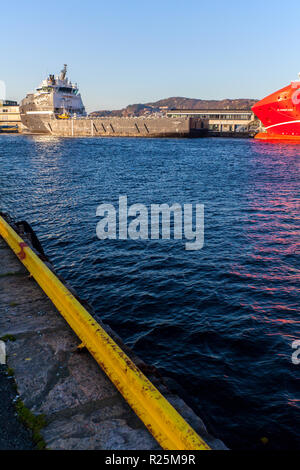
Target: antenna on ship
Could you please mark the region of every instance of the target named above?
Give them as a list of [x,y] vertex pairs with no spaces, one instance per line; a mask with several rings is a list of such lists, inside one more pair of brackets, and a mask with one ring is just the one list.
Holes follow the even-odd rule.
[[60,77],[59,77],[61,81],[65,80],[66,75],[67,71],[67,64],[64,64],[64,68],[61,70]]

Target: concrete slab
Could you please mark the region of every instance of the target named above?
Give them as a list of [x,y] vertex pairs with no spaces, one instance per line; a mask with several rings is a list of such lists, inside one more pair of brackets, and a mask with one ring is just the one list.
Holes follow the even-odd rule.
[[[15,410],[14,401],[16,397],[16,392],[14,388],[14,379],[7,376],[7,367],[3,365],[0,365],[0,394],[1,398],[0,403],[0,451],[5,450],[32,450],[35,446],[35,445],[32,439],[31,433],[19,420]],[[5,467],[8,463],[4,463],[3,454],[2,455],[2,462],[1,467]]]
[[3,243],[0,246],[0,278],[6,276],[14,275],[17,274],[22,275],[20,274],[27,275],[28,273],[26,269],[19,261],[16,255],[12,257],[11,255]]
[[16,297],[14,302],[3,304],[0,303],[0,330],[2,335],[10,334],[19,336],[29,334],[33,331],[39,332],[47,330],[48,331],[54,331],[58,329],[65,328],[66,323],[62,316],[58,317],[56,308],[53,305],[50,300],[43,298],[38,298],[32,302],[28,301],[26,304],[22,303],[18,303],[18,299]]

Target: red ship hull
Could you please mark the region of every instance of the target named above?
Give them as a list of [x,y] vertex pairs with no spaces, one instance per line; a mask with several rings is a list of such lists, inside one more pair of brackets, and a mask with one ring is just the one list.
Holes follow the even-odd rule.
[[256,138],[262,140],[285,140],[300,141],[300,81],[290,83],[290,85],[268,96],[254,105],[252,109],[253,111],[263,124],[266,130],[267,131],[257,134]]

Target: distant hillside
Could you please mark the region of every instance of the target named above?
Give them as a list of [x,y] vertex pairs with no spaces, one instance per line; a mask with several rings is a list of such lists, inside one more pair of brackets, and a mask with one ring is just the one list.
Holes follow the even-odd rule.
[[90,114],[96,116],[139,116],[148,115],[165,112],[168,110],[177,109],[233,109],[249,109],[259,100],[247,99],[235,99],[213,100],[207,100],[195,99],[180,97],[170,97],[172,98],[163,99],[156,102],[141,104],[136,104],[130,105],[123,109],[110,111],[106,110],[96,111]]

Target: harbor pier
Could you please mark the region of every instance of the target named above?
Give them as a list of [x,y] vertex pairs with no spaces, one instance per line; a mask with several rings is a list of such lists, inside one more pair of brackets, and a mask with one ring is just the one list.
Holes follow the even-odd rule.
[[[207,135],[207,124],[204,120],[195,118],[185,117],[177,119],[172,119],[164,117],[156,118],[152,117],[146,118],[142,117],[100,118],[94,118],[86,117],[80,118],[58,119],[51,115],[42,121],[36,118],[35,131],[29,131],[29,133],[37,133],[46,134],[63,137],[142,137],[146,138],[165,137],[176,137],[180,138],[189,137],[203,137]],[[32,122],[35,118],[31,115],[30,119]],[[26,126],[26,118],[24,120]]]
[[[79,305],[79,309],[86,311],[85,318],[90,318],[94,313],[88,304],[80,300],[77,294],[61,279],[57,277],[36,236],[25,222],[15,224],[8,218],[0,218],[0,253],[1,257],[0,272],[0,336],[6,347],[7,364],[16,384],[18,397],[16,401],[19,410],[24,409],[42,423],[37,436],[39,446],[49,449],[159,450],[163,448],[173,449],[165,436],[158,435],[146,421],[151,421],[155,409],[148,406],[148,395],[144,397],[144,406],[151,410],[146,420],[139,415],[138,406],[132,406],[128,390],[136,387],[132,373],[137,374],[140,381],[146,381],[149,389],[155,389],[160,395],[158,402],[163,402],[167,413],[173,409],[165,432],[169,433],[168,428],[174,426],[171,433],[178,442],[174,449],[226,449],[223,443],[209,434],[203,422],[180,397],[169,391],[166,378],[160,376],[154,368],[147,365],[123,344],[122,340],[106,325],[95,321],[93,316],[91,321],[97,333],[101,330],[108,344],[114,344],[114,352],[121,355],[127,365],[128,379],[125,394],[118,391],[109,367],[104,361],[100,370],[96,352],[91,350],[90,345],[84,332],[79,340],[78,332],[83,328],[87,332],[89,327],[71,327],[72,320],[68,320],[63,308],[57,308],[49,297],[58,297],[58,293],[50,286],[55,285],[67,292],[66,305]],[[38,285],[35,279],[38,268],[43,279]],[[52,293],[45,294],[44,282]],[[183,442],[190,443],[191,447],[180,447]],[[75,312],[68,311],[75,323]],[[182,425],[176,431],[176,421]],[[184,436],[187,430],[187,441]]]

